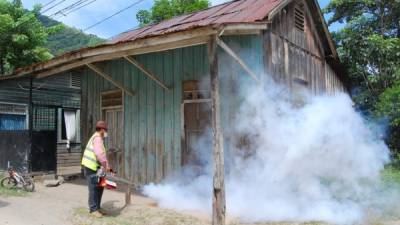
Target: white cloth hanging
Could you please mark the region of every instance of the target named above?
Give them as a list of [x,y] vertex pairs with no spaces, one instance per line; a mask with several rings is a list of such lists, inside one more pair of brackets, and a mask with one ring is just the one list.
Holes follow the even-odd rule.
[[69,148],[69,146],[70,142],[74,142],[76,139],[76,111],[70,110],[64,110],[64,115],[66,131],[67,143],[67,148]]

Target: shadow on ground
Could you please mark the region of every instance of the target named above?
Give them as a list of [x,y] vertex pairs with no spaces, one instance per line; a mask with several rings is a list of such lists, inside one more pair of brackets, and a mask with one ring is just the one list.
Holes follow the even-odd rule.
[[116,203],[119,203],[119,201],[108,201],[104,203],[103,202],[102,208],[106,210],[108,216],[115,217],[120,215],[122,211],[126,208],[126,205],[122,206],[123,207],[118,207]]
[[10,204],[10,203],[0,200],[0,208],[5,207]]

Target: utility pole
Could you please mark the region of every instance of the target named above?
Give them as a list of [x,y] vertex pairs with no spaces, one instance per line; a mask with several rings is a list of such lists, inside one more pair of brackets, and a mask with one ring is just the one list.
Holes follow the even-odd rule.
[[212,118],[213,140],[213,156],[214,162],[213,167],[214,171],[213,180],[213,200],[212,225],[225,225],[226,200],[225,199],[224,171],[224,160],[223,137],[221,126],[220,115],[220,104],[219,85],[218,62],[218,58],[216,36],[212,36],[208,44],[208,54],[210,70],[211,91],[212,107]]

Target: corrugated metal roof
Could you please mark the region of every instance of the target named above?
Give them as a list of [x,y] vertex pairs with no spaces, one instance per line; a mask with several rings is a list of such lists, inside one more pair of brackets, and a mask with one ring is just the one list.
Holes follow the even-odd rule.
[[219,5],[200,11],[177,17],[141,28],[123,33],[110,40],[109,43],[115,43],[128,41],[132,41],[138,39],[186,30],[199,27],[208,26],[239,23],[248,23],[259,22],[266,18],[271,11],[280,4],[284,0],[236,0]]

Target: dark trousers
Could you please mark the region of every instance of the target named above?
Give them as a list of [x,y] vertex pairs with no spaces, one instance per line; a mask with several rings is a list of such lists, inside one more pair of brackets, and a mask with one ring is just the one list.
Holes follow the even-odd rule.
[[84,167],[84,173],[87,181],[89,193],[88,203],[90,212],[93,212],[99,210],[101,205],[101,201],[104,189],[103,187],[99,187],[98,184],[99,178],[96,174],[96,171],[94,171],[88,168]]

